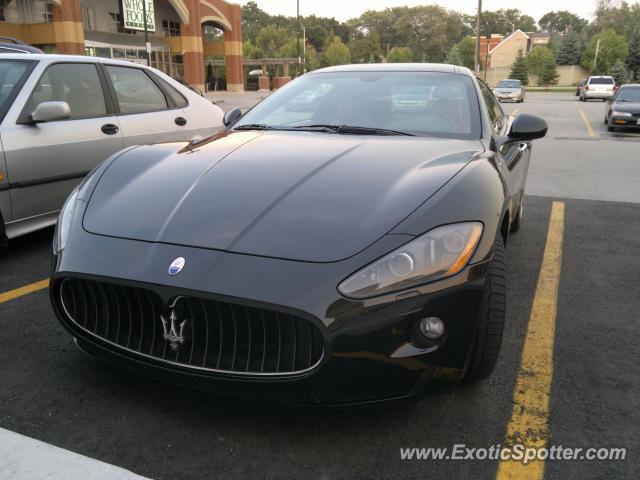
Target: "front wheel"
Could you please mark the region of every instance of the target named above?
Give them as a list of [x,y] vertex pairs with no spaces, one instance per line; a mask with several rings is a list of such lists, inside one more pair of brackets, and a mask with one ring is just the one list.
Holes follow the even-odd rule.
[[482,294],[481,304],[478,315],[478,328],[470,367],[465,377],[465,381],[473,382],[486,379],[490,376],[494,369],[500,352],[506,316],[506,265],[503,240],[500,235],[496,242],[494,256],[489,269]]

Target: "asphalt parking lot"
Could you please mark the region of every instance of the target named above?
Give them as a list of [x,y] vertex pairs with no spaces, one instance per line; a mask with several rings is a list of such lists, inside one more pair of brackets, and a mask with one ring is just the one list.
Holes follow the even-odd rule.
[[[501,443],[524,428],[513,419],[528,409],[536,424],[536,435],[550,444],[574,447],[626,447],[625,461],[547,461],[540,465],[546,479],[587,478],[636,478],[640,467],[639,408],[640,292],[640,132],[606,132],[603,102],[580,103],[571,94],[529,93],[524,104],[504,104],[505,111],[533,113],[549,121],[549,136],[535,143],[529,175],[524,223],[520,231],[510,238],[507,250],[508,322],[497,370],[488,381],[476,386],[436,384],[424,400],[348,410],[296,409],[226,399],[133,376],[91,360],[78,351],[51,311],[46,288],[29,293],[24,288],[48,277],[52,229],[17,239],[0,256],[0,427],[112,464],[144,476],[159,479],[232,478],[309,478],[313,479],[420,478],[509,478],[496,460],[400,460],[401,447],[451,447],[457,443],[479,448]],[[552,258],[559,274],[558,291],[541,289],[539,278],[552,238],[561,246],[561,257]],[[534,369],[540,365],[538,380],[549,388],[537,398],[522,387],[528,373],[520,367],[526,342],[531,342]],[[540,324],[535,312],[545,302],[555,311],[554,325]]]

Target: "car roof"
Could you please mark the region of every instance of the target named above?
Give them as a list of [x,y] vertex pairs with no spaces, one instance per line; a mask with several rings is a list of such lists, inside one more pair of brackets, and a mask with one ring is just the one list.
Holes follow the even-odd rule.
[[612,76],[598,75],[592,75],[594,76],[590,76],[589,79],[596,78],[613,78]]
[[640,88],[640,84],[624,84],[620,86],[620,89],[627,88]]
[[447,64],[427,63],[375,63],[373,64],[355,64],[334,66],[312,71],[311,74],[320,73],[355,72],[436,72],[461,74],[470,76],[474,75],[472,71],[465,67]]
[[47,54],[15,53],[7,53],[0,56],[0,60],[6,60],[10,59],[17,60],[31,60],[44,61],[48,63],[65,62],[105,63],[126,66],[137,66],[145,69],[148,66],[133,62],[107,58],[79,55]]
[[0,48],[14,51],[16,53],[43,53],[43,51],[35,47],[30,46],[22,43],[12,43],[0,42]]

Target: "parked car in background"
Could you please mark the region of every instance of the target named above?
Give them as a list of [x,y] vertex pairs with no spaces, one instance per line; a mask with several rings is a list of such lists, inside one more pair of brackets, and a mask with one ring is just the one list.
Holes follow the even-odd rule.
[[85,175],[103,160],[126,147],[142,144],[185,141],[210,135],[223,127],[223,113],[221,109],[157,70],[128,62],[81,56],[22,54],[0,55],[0,136],[2,147],[0,158],[0,243],[23,234],[54,224],[64,200]]
[[616,86],[614,78],[611,76],[590,76],[587,80],[583,88],[580,93],[580,101],[587,101],[590,99],[599,99],[605,101],[614,94],[616,90]]
[[614,96],[608,99],[604,121],[607,126],[608,131],[613,131],[618,128],[623,129],[635,129],[640,128],[640,84],[627,84],[620,87],[620,88]]
[[12,37],[0,37],[0,54],[13,53],[38,53],[42,54],[44,52],[38,48],[29,45],[19,40]]
[[525,88],[520,80],[514,79],[507,79],[500,81],[494,90],[494,94],[499,101],[512,101],[520,103],[524,102],[525,96]]
[[583,79],[578,82],[578,83],[575,96],[580,96],[581,93],[583,88],[586,83],[586,79]]

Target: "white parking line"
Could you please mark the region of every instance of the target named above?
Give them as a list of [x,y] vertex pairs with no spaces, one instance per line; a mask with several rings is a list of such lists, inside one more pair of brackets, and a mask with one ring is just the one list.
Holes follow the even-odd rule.
[[43,442],[0,428],[0,478],[4,480],[70,480],[145,480],[145,478],[132,473],[127,470],[47,444]]

